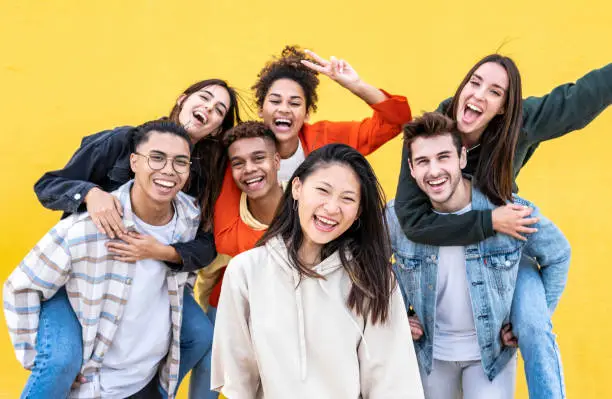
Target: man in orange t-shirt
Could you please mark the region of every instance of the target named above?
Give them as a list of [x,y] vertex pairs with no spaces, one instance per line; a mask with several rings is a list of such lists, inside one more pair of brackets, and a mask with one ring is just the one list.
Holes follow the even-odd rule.
[[223,204],[223,213],[218,217],[225,227],[223,236],[216,240],[217,252],[221,255],[215,262],[199,274],[198,287],[200,301],[203,306],[209,305],[216,308],[224,270],[230,258],[253,247],[266,230],[274,215],[284,190],[279,183],[277,176],[280,165],[280,156],[277,150],[277,141],[273,133],[262,122],[244,122],[227,132],[224,137],[224,143],[227,148],[231,174],[234,182],[241,191],[241,195]]

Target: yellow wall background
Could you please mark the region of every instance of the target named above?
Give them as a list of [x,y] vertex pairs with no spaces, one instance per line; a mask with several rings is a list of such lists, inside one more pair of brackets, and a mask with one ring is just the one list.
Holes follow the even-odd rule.
[[[434,109],[441,100],[453,94],[462,77],[477,59],[503,45],[502,52],[515,58],[522,72],[525,95],[543,94],[556,86],[612,61],[612,4],[607,0],[515,0],[511,2],[430,0],[422,2],[397,1],[228,1],[64,1],[0,0],[0,221],[1,281],[6,277],[41,236],[59,219],[59,213],[47,211],[37,201],[31,187],[43,172],[63,166],[84,135],[123,124],[135,124],[167,114],[179,92],[196,80],[212,77],[224,77],[247,94],[262,64],[286,44],[296,43],[327,56],[345,57],[367,82],[408,97],[415,114]],[[608,110],[587,128],[562,139],[542,145],[520,177],[521,194],[538,204],[565,232],[573,246],[573,263],[566,291],[554,318],[565,366],[567,389],[569,398],[612,398],[607,369],[612,358],[610,304],[612,300],[610,260],[612,253],[610,237],[611,211],[605,208],[612,193],[609,163],[612,128],[612,112]],[[312,119],[357,119],[369,115],[369,109],[359,100],[323,76],[319,94],[319,111]],[[14,358],[3,318],[0,327],[0,397],[17,398],[27,376]],[[401,142],[397,138],[370,157],[389,197],[394,196],[399,168]],[[527,398],[523,372],[518,375],[517,398]]]

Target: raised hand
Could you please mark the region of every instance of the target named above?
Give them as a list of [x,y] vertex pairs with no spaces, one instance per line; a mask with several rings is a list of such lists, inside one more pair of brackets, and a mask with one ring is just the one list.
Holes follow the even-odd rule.
[[317,62],[313,62],[308,60],[302,60],[301,63],[309,68],[327,76],[344,87],[350,89],[350,86],[359,83],[360,79],[358,74],[348,62],[342,59],[337,59],[333,56],[330,57],[330,60],[326,60],[310,50],[305,50],[305,52]]

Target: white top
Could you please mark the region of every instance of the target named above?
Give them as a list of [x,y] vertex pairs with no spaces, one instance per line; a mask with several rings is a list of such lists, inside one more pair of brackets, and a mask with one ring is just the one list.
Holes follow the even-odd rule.
[[[129,297],[112,343],[104,358],[100,373],[100,384],[103,398],[124,398],[140,391],[153,379],[158,370],[158,365],[166,355],[170,346],[171,328],[171,315],[166,276],[167,268],[163,262],[151,259],[136,261]],[[151,235],[166,246],[171,242],[177,222],[176,211],[171,221],[163,226],[155,226],[147,224],[134,215],[134,219],[139,232]]]
[[291,398],[378,399],[400,399],[423,398],[423,391],[406,312],[399,288],[396,286],[390,301],[389,318],[385,324],[373,324],[349,309],[346,304],[351,283],[337,252],[313,268],[326,279],[303,278],[300,283],[296,270],[290,265],[286,247],[282,241],[276,238],[266,244],[238,255],[231,260],[225,274],[214,330],[211,387],[229,398],[257,398],[278,399]]
[[293,155],[286,159],[281,159],[280,168],[277,175],[279,182],[289,181],[291,177],[299,165],[304,162],[305,158],[305,154],[300,140],[298,140],[298,147]]
[[[433,357],[438,360],[449,361],[469,361],[480,360],[481,356],[474,322],[465,261],[465,248],[461,246],[440,247],[438,255],[437,294],[435,329],[433,343]],[[453,214],[461,214],[471,210],[471,203],[469,205]]]

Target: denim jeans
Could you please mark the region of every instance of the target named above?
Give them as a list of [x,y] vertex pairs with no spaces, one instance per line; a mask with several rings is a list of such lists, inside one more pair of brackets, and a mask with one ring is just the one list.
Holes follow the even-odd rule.
[[[219,394],[216,392],[211,390],[211,363],[212,347],[204,357],[193,369],[191,374],[188,398],[191,399],[217,399]],[[209,306],[207,314],[213,326],[215,322],[217,308]]]
[[556,337],[552,330],[551,313],[547,306],[543,283],[537,264],[529,257],[523,255],[519,268],[512,306],[511,320],[514,334],[518,339],[520,351],[524,360],[524,366],[530,399],[558,399],[565,398],[565,392],[564,379],[559,349],[556,342]]
[[42,302],[40,314],[36,346],[37,353],[34,361],[34,365],[25,387],[21,395],[21,399],[33,399],[66,398],[70,391],[71,386],[80,371],[82,360],[81,326],[69,302],[65,289],[61,288],[53,297],[46,301]]
[[[65,289],[61,288],[50,300],[42,302],[36,347],[37,353],[32,370],[21,397],[23,399],[35,399],[64,398],[68,396],[71,386],[79,372],[82,362],[82,336],[80,324],[69,302]],[[181,328],[181,355],[179,371],[179,382],[200,361],[211,352],[213,331],[211,322],[192,296],[190,289],[186,288],[183,303],[183,320]],[[168,395],[160,388],[160,392],[164,398]]]

